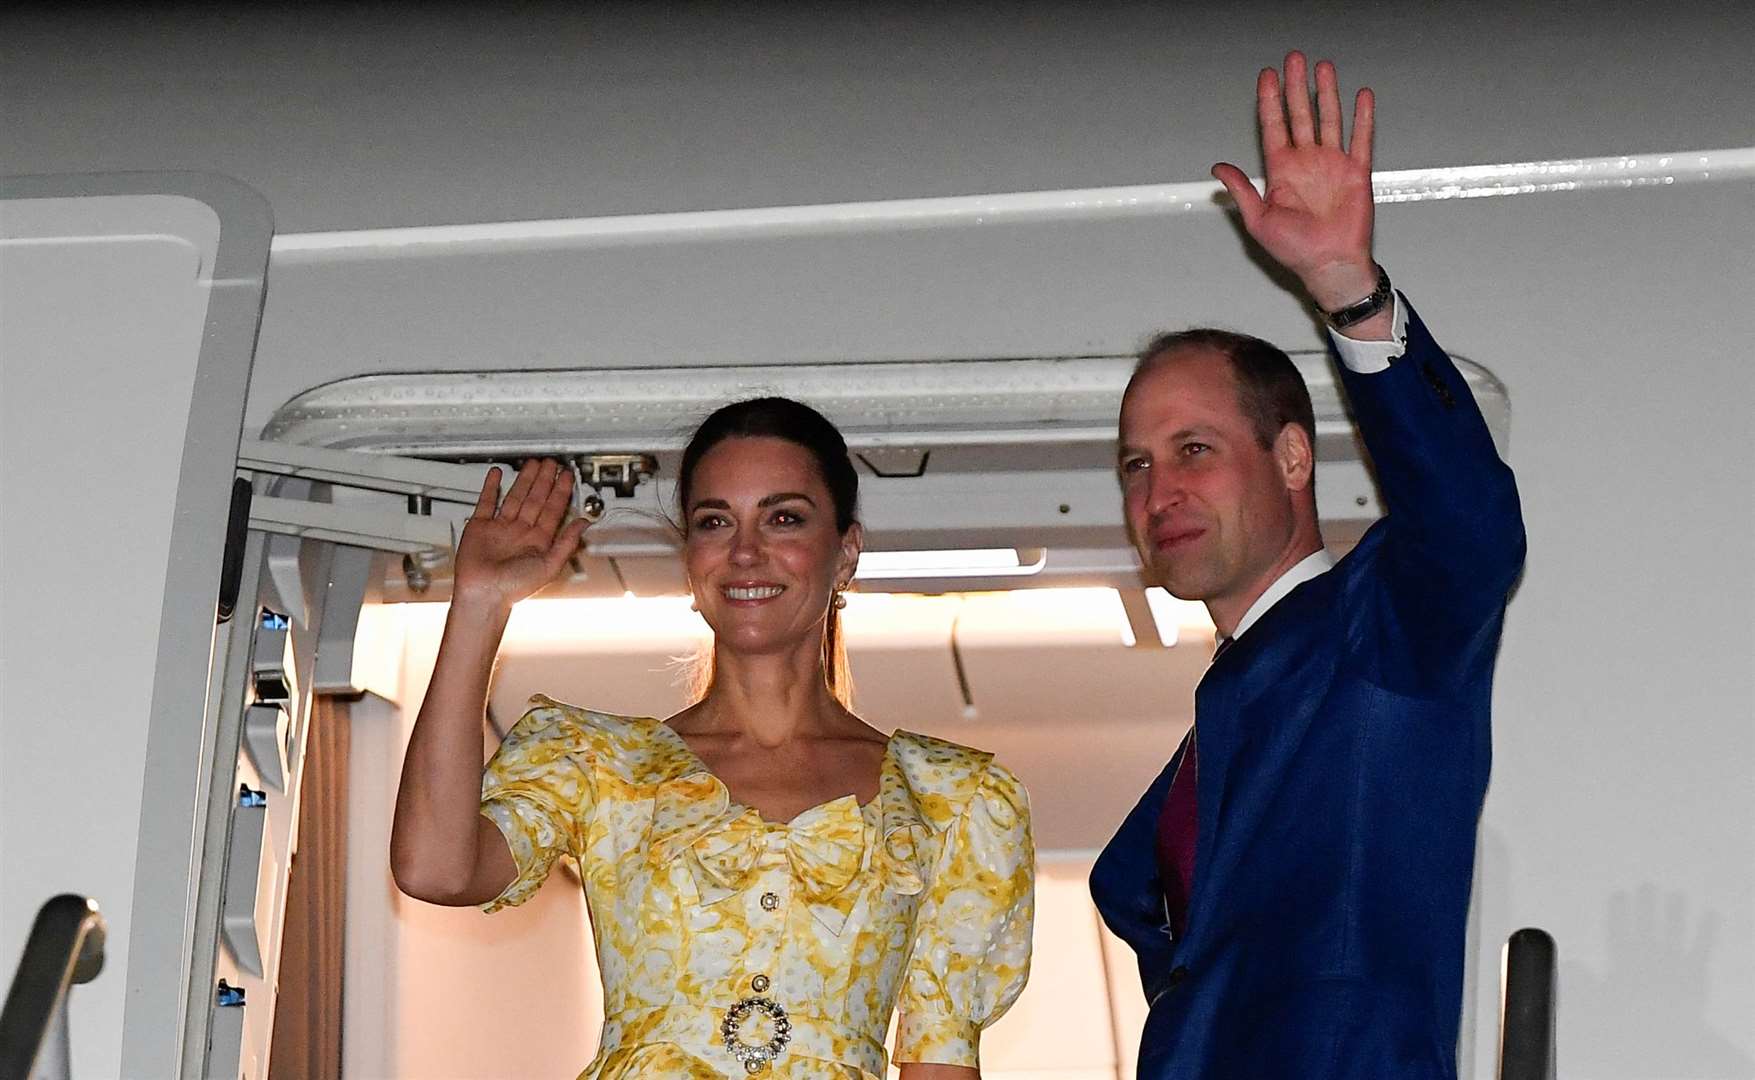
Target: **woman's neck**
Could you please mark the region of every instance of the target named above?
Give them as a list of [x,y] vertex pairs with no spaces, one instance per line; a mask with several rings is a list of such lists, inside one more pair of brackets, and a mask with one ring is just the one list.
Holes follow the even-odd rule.
[[779,655],[746,656],[719,651],[715,653],[713,681],[705,697],[691,711],[694,730],[719,735],[743,734],[762,747],[774,748],[802,735],[825,732],[847,715],[828,688],[821,659],[815,656]]

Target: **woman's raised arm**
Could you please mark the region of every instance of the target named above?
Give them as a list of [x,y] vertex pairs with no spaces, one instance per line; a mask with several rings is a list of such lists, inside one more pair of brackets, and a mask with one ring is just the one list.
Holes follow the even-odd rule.
[[495,658],[513,605],[555,579],[579,544],[588,520],[566,521],[573,475],[551,460],[525,462],[504,501],[499,500],[500,469],[490,469],[475,509],[458,542],[451,605],[432,676],[405,755],[390,845],[391,870],[400,889],[410,896],[433,903],[460,906],[483,903],[500,894],[517,874],[510,850],[496,826],[480,814],[483,717]]

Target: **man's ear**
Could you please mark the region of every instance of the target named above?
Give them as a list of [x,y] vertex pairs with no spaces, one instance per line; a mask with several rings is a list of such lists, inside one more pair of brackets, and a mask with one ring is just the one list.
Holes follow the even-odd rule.
[[837,583],[851,583],[858,561],[863,549],[863,525],[856,520],[842,536],[840,557],[838,563]]
[[1309,434],[1304,427],[1296,423],[1284,424],[1274,442],[1273,451],[1276,463],[1288,491],[1296,492],[1308,489],[1311,485],[1314,467],[1314,451]]

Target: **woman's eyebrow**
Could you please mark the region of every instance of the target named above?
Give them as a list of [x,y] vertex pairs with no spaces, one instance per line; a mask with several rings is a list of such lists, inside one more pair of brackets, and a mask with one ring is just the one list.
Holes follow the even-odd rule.
[[[779,503],[796,500],[802,501],[814,508],[817,504],[809,495],[799,492],[782,492],[766,496],[758,501],[758,507],[768,507]],[[713,498],[697,500],[690,512],[702,509],[730,509],[730,505],[726,500]]]

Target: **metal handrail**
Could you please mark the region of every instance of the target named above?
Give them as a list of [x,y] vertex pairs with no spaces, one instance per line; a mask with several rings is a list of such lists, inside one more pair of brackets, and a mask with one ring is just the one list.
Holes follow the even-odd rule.
[[1502,975],[1499,1080],[1554,1080],[1556,1065],[1556,1016],[1557,950],[1553,937],[1541,929],[1525,928],[1511,934],[1505,946]]
[[38,911],[0,1015],[0,1080],[20,1080],[49,1075],[68,1076],[70,1066],[66,1012],[66,995],[71,985],[89,982],[101,972],[104,960],[105,924],[92,899],[64,893],[47,900]]

